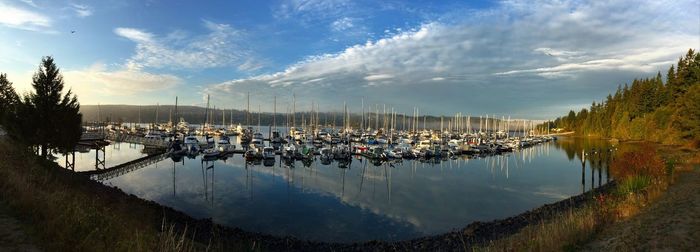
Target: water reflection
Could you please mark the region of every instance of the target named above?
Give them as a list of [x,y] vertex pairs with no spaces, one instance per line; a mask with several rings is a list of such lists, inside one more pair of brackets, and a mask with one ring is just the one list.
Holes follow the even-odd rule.
[[[147,155],[150,152],[142,145],[118,142],[114,142],[109,145],[99,149],[85,147],[78,150],[75,154],[75,171],[79,172],[84,171],[88,171],[112,167]],[[56,161],[59,165],[64,166],[66,157],[61,155],[59,155]]]
[[326,241],[353,241],[377,239],[394,240],[444,232],[464,226],[474,221],[485,221],[514,215],[544,204],[557,201],[601,185],[608,181],[607,165],[613,156],[612,146],[606,142],[562,138],[557,141],[503,155],[489,156],[460,156],[456,158],[375,162],[359,157],[342,162],[317,159],[304,162],[278,159],[247,163],[240,154],[220,160],[201,160],[200,157],[162,160],[160,166],[154,165],[104,182],[120,187],[126,192],[173,207],[198,218],[209,218],[218,223],[242,228],[247,230]]

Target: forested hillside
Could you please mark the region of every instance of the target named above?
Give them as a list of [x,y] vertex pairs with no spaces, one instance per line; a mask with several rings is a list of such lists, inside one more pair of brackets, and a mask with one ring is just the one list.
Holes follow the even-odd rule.
[[616,92],[607,96],[605,100],[598,103],[594,102],[591,107],[578,112],[570,111],[568,115],[556,119],[550,126],[574,131],[578,134],[592,136],[610,137],[622,140],[646,140],[670,144],[677,143],[693,143],[696,147],[700,142],[700,54],[690,49],[685,56],[680,58],[677,64],[669,68],[665,82],[659,72],[655,77],[643,79],[636,79],[629,85],[619,86]]

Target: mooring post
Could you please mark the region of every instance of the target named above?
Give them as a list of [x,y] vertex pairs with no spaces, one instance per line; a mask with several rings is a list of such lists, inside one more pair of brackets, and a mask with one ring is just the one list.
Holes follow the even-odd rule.
[[582,170],[581,182],[582,188],[582,193],[585,193],[585,158],[586,152],[585,154],[585,150],[586,149],[582,150],[581,158]]
[[599,169],[598,178],[598,184],[600,188],[602,185],[602,157],[599,156],[602,154],[602,149],[598,154],[598,165]]

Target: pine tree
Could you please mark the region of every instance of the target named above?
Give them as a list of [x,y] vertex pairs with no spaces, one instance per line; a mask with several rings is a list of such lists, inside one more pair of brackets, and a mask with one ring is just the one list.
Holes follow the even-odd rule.
[[583,110],[573,117],[573,110],[566,116],[557,119],[556,124],[565,126],[583,135],[597,134],[603,136],[610,136],[625,139],[642,139],[654,141],[662,141],[666,143],[677,143],[681,140],[693,140],[700,146],[700,54],[691,49],[679,59],[677,65],[669,67],[665,85],[659,71],[654,78],[636,79],[630,85],[618,86],[614,95],[608,95],[605,100],[599,103],[593,102],[587,115]]
[[681,136],[686,139],[693,140],[700,142],[700,85],[693,85],[679,102],[679,109],[676,115],[677,121],[676,125],[680,130]]
[[0,74],[0,125],[6,125],[6,122],[13,112],[17,103],[19,103],[19,98],[17,94],[12,86],[12,82],[9,81],[6,74]]
[[80,122],[83,116],[78,112],[79,106],[76,96],[73,96],[70,90],[63,96],[62,95],[64,84],[62,76],[52,57],[42,58],[42,62],[38,70],[33,77],[32,87],[34,88],[34,92],[29,94],[25,99],[26,107],[30,120],[34,122],[30,127],[36,133],[29,136],[27,136],[30,143],[40,146],[41,152],[43,157],[48,157],[48,152],[55,148],[62,150],[66,150],[75,146],[80,138]]

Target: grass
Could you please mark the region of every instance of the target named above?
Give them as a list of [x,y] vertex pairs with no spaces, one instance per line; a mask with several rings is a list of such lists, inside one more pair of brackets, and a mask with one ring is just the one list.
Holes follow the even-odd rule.
[[[187,251],[199,250],[206,247],[191,240],[185,231],[180,232],[162,218],[157,210],[136,204],[129,200],[106,196],[95,191],[95,187],[85,178],[67,171],[54,163],[38,159],[28,151],[16,144],[0,139],[0,156],[4,157],[0,165],[0,198],[15,216],[25,223],[28,234],[32,236],[37,246],[48,251]],[[161,225],[157,225],[155,220],[161,220]]]
[[624,195],[641,193],[647,187],[652,184],[652,178],[648,176],[640,175],[634,175],[636,176],[631,176],[623,180],[617,185],[616,192],[619,195]]
[[663,189],[655,187],[647,187],[632,193],[618,194],[614,192],[609,194],[600,194],[591,199],[585,206],[562,213],[552,218],[548,221],[526,227],[517,233],[502,239],[492,241],[488,244],[474,249],[476,251],[509,251],[513,250],[524,251],[574,251],[579,250],[597,233],[608,225],[631,217],[639,213],[642,209],[661,195]]
[[[619,178],[616,188],[607,194],[599,194],[590,199],[585,206],[559,214],[548,221],[526,227],[515,234],[489,243],[483,246],[474,248],[475,251],[571,251],[580,250],[602,230],[614,223],[618,223],[637,215],[651,203],[656,201],[666,190],[678,170],[686,170],[690,163],[700,161],[700,153],[685,152],[675,150],[671,152],[667,149],[663,151],[663,157],[652,157],[666,159],[665,164],[654,169],[663,169],[663,172],[651,171],[646,162],[643,167],[622,167],[624,176]],[[634,165],[635,161],[639,161],[640,155],[626,155],[631,160],[624,160],[618,164]],[[643,155],[658,155],[657,150],[652,153],[643,153]]]

